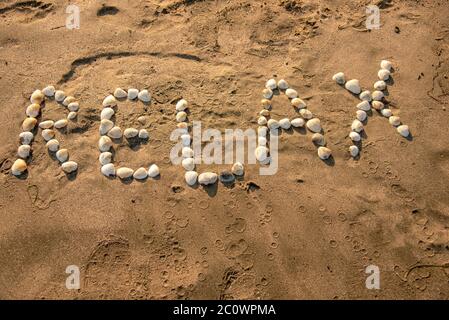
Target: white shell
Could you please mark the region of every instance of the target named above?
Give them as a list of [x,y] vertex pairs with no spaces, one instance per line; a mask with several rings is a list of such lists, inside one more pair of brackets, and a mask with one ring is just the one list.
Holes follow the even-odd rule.
[[325,144],[325,139],[323,135],[319,133],[314,133],[311,138],[313,143],[317,145],[324,146]]
[[392,116],[392,111],[390,109],[386,108],[384,109],[383,110],[382,108],[381,113],[383,116],[388,118]]
[[129,90],[128,88],[128,98],[129,100],[133,100],[137,98],[139,93],[139,90],[134,88],[130,88]]
[[43,121],[39,123],[39,127],[42,129],[49,129],[53,127],[54,125],[54,121],[50,120],[45,120],[47,121]]
[[384,95],[382,91],[379,91],[377,90],[373,92],[372,95],[373,100],[377,101],[381,101],[384,97]]
[[145,140],[149,138],[149,134],[147,130],[145,129],[140,129],[138,135],[139,138]]
[[115,113],[115,112],[112,108],[108,107],[107,107],[103,109],[102,109],[100,117],[101,117],[101,120],[105,119],[110,120]]
[[367,101],[363,101],[356,105],[357,109],[365,111],[369,111],[371,108],[371,106],[369,102]]
[[143,102],[147,103],[151,101],[151,96],[149,92],[147,92],[149,91],[145,89],[141,91],[140,91],[138,95],[138,99],[142,101]]
[[263,146],[258,146],[255,150],[255,155],[256,159],[260,162],[263,162],[267,160],[268,158],[269,150],[267,147]]
[[114,127],[114,123],[110,120],[104,119],[102,119],[100,123],[99,130],[100,135],[104,135],[108,133],[108,131],[109,131]]
[[58,140],[54,139],[50,139],[52,140],[49,140],[46,144],[47,149],[52,152],[54,152],[58,151],[59,147],[59,143]]
[[401,123],[400,118],[397,116],[390,116],[389,119],[389,123],[394,126],[399,126]]
[[183,146],[189,146],[191,142],[191,138],[189,134],[183,134],[182,136],[181,134],[181,138],[180,136]]
[[409,128],[407,125],[401,125],[397,127],[397,129],[398,133],[402,135],[404,137],[408,137],[410,133]]
[[385,70],[391,71],[392,67],[392,63],[390,61],[386,60],[382,60],[380,64],[380,67],[383,69],[387,69]]
[[305,124],[305,120],[301,118],[296,118],[292,120],[291,121],[291,125],[294,127],[303,127]]
[[103,165],[101,168],[101,173],[106,176],[108,177],[115,176],[116,172],[114,165],[111,163],[110,163]]
[[31,149],[30,145],[22,145],[18,147],[17,155],[21,158],[26,158],[30,155]]
[[271,101],[267,99],[262,99],[261,102],[262,107],[267,110],[270,110],[271,108]]
[[271,90],[275,90],[277,88],[277,84],[275,79],[270,79],[266,82],[265,87]]
[[34,137],[33,133],[29,132],[23,132],[19,134],[19,139],[21,144],[26,145],[30,145],[34,138]]
[[313,115],[311,111],[307,109],[301,109],[299,112],[302,117],[307,120],[312,119],[313,117]]
[[278,81],[277,85],[279,89],[284,90],[288,89],[289,86],[286,80],[282,79]]
[[261,136],[259,137],[258,138],[258,146],[266,146],[267,144],[267,138],[262,136]]
[[194,171],[189,171],[185,172],[185,180],[188,185],[191,186],[195,185],[197,181],[198,177],[198,173]]
[[216,173],[210,172],[206,172],[204,173],[203,173],[198,176],[198,182],[203,185],[207,185],[214,184],[217,180],[218,177]]
[[112,146],[112,141],[109,137],[105,136],[101,136],[99,140],[98,147],[99,145],[99,150],[103,152],[109,151]]
[[286,96],[291,99],[297,98],[298,96],[298,94],[296,90],[289,88],[285,91]]
[[238,162],[237,162],[235,163],[234,163],[231,170],[234,175],[241,176],[244,174],[244,167],[242,163]]
[[373,101],[372,103],[372,107],[376,110],[381,110],[385,107],[384,106],[383,102],[379,101]]
[[103,107],[112,107],[117,105],[117,101],[115,97],[112,95],[108,95],[103,101],[102,103]]
[[72,96],[67,96],[62,102],[63,105],[67,107],[70,103],[75,102],[76,102],[76,98]]
[[260,111],[259,114],[260,116],[269,117],[270,115],[270,111],[269,111],[265,109],[264,109]]
[[133,176],[134,172],[132,169],[126,167],[122,167],[117,169],[116,174],[120,179],[125,179],[129,178]]
[[193,171],[195,167],[194,159],[192,158],[186,158],[182,160],[182,167],[187,171]]
[[124,133],[123,133],[126,138],[132,138],[138,136],[139,131],[137,129],[133,128],[128,128],[124,130]]
[[68,116],[67,114],[67,119],[70,120],[74,120],[77,116],[77,112],[71,111],[73,112],[69,112]]
[[291,102],[292,106],[293,106],[300,109],[306,107],[306,103],[301,99],[299,98],[295,98],[291,100]]
[[116,88],[113,95],[115,95],[113,96],[119,99],[124,98],[128,96],[127,92],[121,88]]
[[375,82],[373,87],[377,90],[381,91],[386,89],[387,85],[385,82],[386,81],[381,80],[376,82]]
[[359,133],[353,131],[351,132],[350,132],[349,136],[351,140],[355,142],[359,142],[361,139],[361,137]]
[[181,123],[177,123],[177,130],[183,134],[185,133],[186,135],[188,132],[188,124],[185,122],[179,122]]
[[267,124],[267,120],[266,117],[262,116],[258,118],[257,122],[259,126],[262,126]]
[[13,164],[11,168],[11,173],[16,176],[18,176],[25,172],[27,170],[27,166],[26,162],[22,159],[17,159]]
[[182,156],[185,158],[192,158],[194,155],[194,150],[189,147],[183,147],[182,150]]
[[64,91],[61,90],[57,90],[55,93],[55,99],[57,102],[61,102],[65,99],[65,95]]
[[262,94],[263,98],[267,99],[271,99],[273,95],[273,94],[272,90],[271,90],[267,88],[265,88],[264,90],[263,88]]
[[258,127],[257,132],[258,132],[258,136],[266,136],[268,132],[268,128],[266,127]]
[[51,129],[44,129],[41,134],[45,141],[48,141],[54,138],[55,136],[55,132]]
[[148,172],[148,176],[153,178],[158,176],[160,173],[158,166],[156,164],[152,164],[149,168]]
[[133,178],[138,180],[142,180],[147,178],[148,177],[148,173],[146,169],[142,167],[138,169],[133,173]]
[[39,115],[40,111],[40,105],[35,103],[34,103],[30,105],[29,105],[26,110],[26,114],[28,117],[32,117],[35,118]]
[[353,145],[349,147],[349,152],[352,157],[357,157],[357,156],[359,153],[359,148],[357,146]]
[[318,155],[320,159],[325,160],[329,158],[331,156],[332,152],[329,148],[320,146],[318,149]]
[[365,111],[361,110],[357,110],[356,114],[356,118],[360,121],[362,122],[366,120],[367,116],[367,113]]
[[359,121],[359,120],[355,120],[352,122],[351,129],[354,131],[359,133],[364,130],[362,122]]
[[120,139],[122,136],[122,131],[120,127],[116,126],[115,126],[109,130],[107,134],[110,138],[115,139]]
[[346,82],[345,87],[347,90],[355,94],[360,94],[361,90],[361,88],[358,80],[357,79],[353,79]]
[[67,161],[69,157],[69,154],[67,149],[61,149],[56,152],[56,158],[62,163]]
[[69,111],[73,111],[75,112],[79,110],[79,103],[77,102],[71,102],[67,107]]
[[339,72],[335,74],[334,74],[332,78],[336,83],[341,85],[345,84],[345,76],[343,72]]
[[176,118],[177,122],[182,122],[186,121],[187,117],[187,113],[183,111],[181,111],[176,114]]
[[362,92],[361,92],[359,96],[360,99],[366,101],[370,102],[372,99],[371,92],[367,90],[366,90]]
[[188,108],[188,102],[184,99],[179,100],[176,104],[176,111],[183,111]]
[[36,119],[32,117],[29,117],[25,119],[22,124],[22,131],[30,131],[34,129],[37,123],[37,121]]
[[289,119],[288,118],[284,118],[284,119],[279,120],[279,124],[282,129],[287,130],[291,127],[291,124]]
[[57,129],[61,129],[67,126],[68,124],[68,120],[66,119],[63,119],[59,120],[54,123],[54,127]]
[[145,116],[141,116],[139,117],[138,117],[137,121],[141,124],[143,125],[147,123],[147,119],[149,119]]
[[55,92],[55,87],[51,85],[49,85],[43,89],[42,92],[45,96],[50,97],[54,96]]
[[385,81],[389,79],[390,77],[390,71],[385,69],[382,69],[378,71],[378,78],[381,80]]
[[267,123],[267,127],[271,130],[275,130],[279,128],[279,123],[278,121],[274,119],[269,119]]
[[43,93],[39,90],[35,90],[32,94],[30,98],[30,102],[34,104],[34,103],[39,104],[43,101],[45,97]]
[[112,162],[112,153],[110,152],[101,152],[99,158],[99,162],[102,164],[100,165],[105,165]]
[[308,120],[306,124],[307,128],[311,131],[317,133],[321,132],[321,130],[322,130],[320,121],[318,118],[314,118],[309,120]]

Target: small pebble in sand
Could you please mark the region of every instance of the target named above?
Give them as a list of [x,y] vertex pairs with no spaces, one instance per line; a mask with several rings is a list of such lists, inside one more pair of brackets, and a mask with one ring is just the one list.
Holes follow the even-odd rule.
[[381,80],[374,83],[374,88],[377,90],[382,91],[386,89],[387,85],[385,82],[386,81]]
[[321,132],[321,130],[322,130],[320,121],[318,118],[314,118],[309,120],[308,120],[306,124],[307,128],[311,131],[317,133]]
[[274,119],[269,119],[267,123],[267,127],[271,130],[277,130],[279,127],[279,123],[278,121]]
[[410,133],[409,128],[407,125],[401,125],[397,127],[397,130],[399,134],[404,137],[408,137]]
[[304,119],[308,120],[313,118],[313,115],[311,111],[307,109],[301,109],[299,113],[300,113],[300,114]]
[[147,103],[151,101],[151,96],[149,92],[147,91],[149,90],[143,89],[145,90],[141,90],[138,95],[138,99],[145,103]]
[[372,99],[371,92],[367,90],[366,90],[362,92],[361,92],[359,96],[360,99],[366,101],[370,102]]
[[259,116],[269,117],[270,115],[270,111],[269,111],[265,109],[264,109],[259,112]]
[[176,104],[176,111],[183,111],[187,109],[188,107],[188,102],[184,99],[179,100]]
[[119,139],[121,138],[123,134],[121,128],[117,126],[115,126],[109,130],[107,134],[110,138],[115,139]]
[[299,127],[303,127],[305,124],[305,120],[301,118],[296,118],[292,120],[291,119],[291,124],[292,126],[297,128]]
[[144,125],[147,123],[148,118],[145,116],[142,116],[138,117],[137,121],[141,124]]
[[231,169],[231,170],[234,175],[241,176],[244,174],[244,167],[242,163],[238,162],[234,163]]
[[100,116],[101,120],[106,119],[106,120],[110,120],[115,113],[115,112],[112,108],[108,107],[102,109],[101,114]]
[[147,130],[145,129],[140,129],[138,135],[139,138],[143,140],[145,140],[149,139],[149,134]]
[[68,105],[74,102],[76,102],[76,98],[72,96],[68,96],[63,100],[62,104],[66,107],[68,107]]
[[48,97],[51,97],[55,95],[55,87],[51,85],[49,85],[45,87],[42,91],[43,94]]
[[353,145],[349,147],[349,152],[351,156],[355,158],[356,157],[358,156],[359,152],[359,148],[357,146]]
[[30,101],[33,105],[35,103],[37,104],[41,104],[45,97],[43,93],[39,90],[36,90],[31,94]]
[[216,173],[210,172],[204,172],[206,173],[201,173],[198,177],[198,182],[203,185],[209,185],[214,184],[217,180],[218,177]]
[[298,92],[295,90],[291,88],[288,88],[285,92],[286,96],[290,99],[294,99],[298,97]]
[[267,88],[265,88],[264,90],[263,88],[262,94],[263,98],[267,99],[271,99],[273,95],[273,94],[272,90],[271,90]]
[[67,149],[61,149],[56,152],[56,158],[62,163],[67,161],[69,157],[69,154]]
[[375,110],[379,111],[383,109],[384,107],[384,103],[380,101],[374,101],[372,102],[372,106]]
[[178,122],[182,122],[186,121],[187,117],[187,113],[183,111],[181,111],[176,114],[176,121]]
[[371,108],[371,106],[369,102],[367,101],[363,101],[356,105],[357,109],[365,111],[369,111]]
[[185,180],[188,185],[191,186],[195,185],[197,181],[198,177],[198,173],[194,171],[189,171],[185,172]]
[[110,152],[102,152],[99,157],[99,161],[101,165],[105,165],[112,162],[112,153]]
[[116,88],[113,95],[114,95],[114,97],[119,99],[126,98],[128,95],[126,91],[121,88]]
[[390,61],[386,60],[382,60],[380,64],[380,66],[381,68],[386,70],[391,71],[392,67],[392,63]]
[[269,79],[266,83],[265,87],[268,89],[273,90],[275,90],[277,88],[277,84],[275,79]]
[[50,129],[44,129],[41,134],[45,141],[48,141],[54,138],[55,137],[55,133],[54,130]]
[[64,91],[60,90],[57,90],[55,93],[55,99],[57,102],[61,102],[65,99],[65,95]]
[[392,116],[392,111],[390,109],[386,108],[384,109],[383,110],[382,108],[381,113],[383,116],[388,118]]
[[177,123],[177,126],[176,124],[178,130],[179,130],[183,133],[188,133],[188,124],[185,122],[179,122],[181,123]]
[[43,121],[39,123],[39,127],[42,129],[49,129],[53,127],[54,125],[54,121],[50,120],[45,120],[47,121]]
[[79,110],[79,103],[77,102],[71,102],[67,107],[69,111],[73,111],[75,112]]
[[267,124],[267,120],[266,117],[262,116],[258,118],[257,122],[259,126],[262,126]]
[[148,173],[146,169],[142,167],[138,169],[133,173],[133,178],[137,180],[143,180],[147,178],[148,177]]
[[279,80],[277,85],[280,90],[284,90],[288,89],[289,86],[286,80],[282,79],[280,80]]
[[115,167],[112,163],[110,163],[103,165],[101,168],[101,173],[106,176],[109,177],[115,176],[116,172]]
[[71,111],[73,112],[69,112],[68,116],[67,114],[67,119],[70,120],[74,120],[77,116],[77,112]]
[[385,69],[382,69],[378,71],[378,78],[381,80],[385,81],[389,79],[390,77],[390,71],[389,71]]
[[374,101],[381,101],[384,97],[384,93],[381,91],[377,90],[372,93],[372,97]]
[[325,160],[326,160],[331,156],[332,152],[329,148],[320,146],[318,149],[318,155],[320,159]]
[[29,105],[26,110],[26,114],[28,117],[32,117],[35,118],[39,115],[40,111],[40,105],[35,103],[34,103],[30,105]]
[[361,139],[361,137],[359,133],[353,131],[351,132],[350,132],[349,136],[351,140],[355,142],[359,142]]
[[148,172],[148,176],[152,178],[154,178],[158,176],[159,176],[160,173],[159,168],[156,164],[152,164],[149,168]]
[[59,129],[65,128],[68,124],[68,120],[66,119],[62,119],[57,121],[54,123],[54,128]]
[[400,117],[396,116],[390,116],[389,119],[389,123],[394,126],[399,126],[401,124]]
[[103,107],[113,107],[117,105],[117,101],[115,97],[112,95],[108,95],[103,101],[102,103]]
[[108,131],[109,131],[114,127],[114,123],[110,120],[106,119],[102,119],[100,122],[99,131],[100,135],[104,135],[108,133]]
[[70,173],[75,172],[78,168],[78,164],[76,162],[72,161],[67,161],[62,164],[61,167],[64,172],[69,174]]
[[59,141],[55,139],[50,139],[52,140],[49,140],[46,144],[47,149],[52,152],[54,152],[58,151],[59,147]]
[[37,123],[37,119],[36,119],[32,117],[29,117],[25,119],[22,124],[22,131],[32,131],[35,127]]
[[267,160],[269,152],[269,150],[267,147],[263,146],[258,146],[255,150],[255,155],[256,159],[260,162],[263,162]]
[[181,163],[183,168],[187,171],[193,171],[195,167],[195,163],[193,158],[184,158]]
[[99,150],[103,152],[109,151],[112,146],[112,141],[109,137],[105,136],[101,136],[99,140],[98,147],[99,145]]
[[286,130],[290,129],[291,125],[290,120],[288,118],[284,118],[280,120],[279,121],[279,125],[282,129]]
[[11,173],[16,176],[20,176],[22,174],[27,170],[27,166],[26,162],[22,159],[17,159],[13,164],[11,168]]
[[315,145],[324,146],[325,146],[325,139],[323,135],[319,133],[314,133],[312,136],[312,141]]
[[234,182],[235,180],[235,176],[231,173],[233,172],[227,171],[222,171],[219,176],[219,180],[224,184],[230,184]]
[[133,100],[137,98],[139,93],[139,90],[134,88],[130,88],[129,90],[128,88],[128,98],[129,100]]
[[18,147],[17,155],[21,158],[26,158],[30,155],[31,149],[30,145],[22,145]]
[[271,107],[271,101],[267,99],[262,99],[261,101],[261,105],[264,109],[269,110]]
[[336,83],[341,85],[345,84],[345,76],[343,72],[339,72],[335,74],[334,74],[332,78]]
[[301,99],[299,98],[295,98],[291,100],[291,104],[296,108],[297,108],[301,109],[306,107],[306,103]]
[[356,118],[360,121],[362,122],[366,120],[367,116],[367,113],[365,111],[361,110],[357,110],[356,114]]
[[137,136],[138,136],[139,131],[137,129],[133,128],[127,128],[126,130],[125,128],[123,135],[128,139],[133,138]]
[[364,128],[362,122],[356,119],[356,120],[353,121],[351,127],[352,130],[359,133],[364,130]]
[[121,179],[127,179],[132,177],[134,173],[134,171],[130,168],[125,167],[121,167],[116,170],[116,175]]
[[21,144],[26,145],[30,145],[34,138],[34,137],[33,133],[29,132],[23,132],[19,134],[19,140]]
[[346,82],[345,87],[346,89],[354,94],[360,94],[361,90],[361,88],[358,80],[357,79],[353,79]]

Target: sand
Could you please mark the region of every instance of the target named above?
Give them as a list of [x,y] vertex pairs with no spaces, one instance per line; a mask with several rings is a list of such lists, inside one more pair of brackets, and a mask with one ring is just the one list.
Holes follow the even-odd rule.
[[[334,1],[288,0],[264,1],[104,1],[77,1],[81,11],[80,29],[68,30],[65,26],[67,1],[3,1],[0,5],[0,299],[343,299],[449,299],[449,152],[447,106],[449,99],[449,7],[446,1],[373,1],[381,7],[381,29],[368,32],[364,26],[366,1]],[[309,134],[280,134],[279,171],[275,176],[259,176],[259,165],[247,165],[244,178],[230,188],[218,184],[213,190],[186,186],[183,168],[171,164],[168,155],[173,144],[168,138],[175,125],[175,104],[181,97],[189,101],[190,119],[202,121],[203,128],[256,128],[261,92],[267,79],[286,79],[322,123],[334,161],[327,164],[318,158]],[[81,106],[76,122],[70,122],[66,134],[57,133],[57,137],[79,166],[77,175],[68,178],[60,169],[59,163],[48,155],[42,137],[36,137],[26,180],[12,176],[9,169],[16,158],[20,129],[31,92],[52,84],[77,98]],[[117,146],[115,163],[135,168],[156,162],[162,172],[159,180],[126,183],[100,175],[97,144],[101,101],[116,88],[148,88],[154,100],[146,112],[142,104],[123,101],[116,116],[120,127],[145,127],[150,133],[150,141],[132,150],[125,144]],[[375,112],[368,120],[360,158],[354,161],[348,153],[350,128],[359,100],[332,81],[332,75],[342,70],[349,79],[358,78],[363,88],[372,89],[382,59],[392,60],[395,70],[388,95],[392,110],[409,126],[414,139],[404,140],[386,120]],[[65,286],[67,265],[80,266],[81,289],[69,291]],[[380,290],[367,290],[365,268],[371,264],[380,267]],[[285,95],[275,99],[274,118],[293,117],[294,113]],[[43,117],[58,120],[68,113],[54,102],[47,103]],[[230,165],[200,165],[199,172],[230,170]],[[148,123],[140,125],[136,118],[148,114]]]

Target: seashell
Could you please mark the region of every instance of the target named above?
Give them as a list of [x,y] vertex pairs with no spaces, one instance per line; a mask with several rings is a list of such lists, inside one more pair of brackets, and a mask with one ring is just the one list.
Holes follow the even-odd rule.
[[194,171],[187,171],[185,174],[185,180],[188,185],[191,186],[195,185],[197,181],[198,177],[198,173]]
[[371,92],[367,90],[366,90],[362,92],[361,92],[359,96],[360,99],[366,101],[370,102],[372,99]]
[[158,166],[156,164],[152,164],[149,168],[148,172],[148,176],[153,178],[157,177],[160,173]]
[[384,95],[382,91],[379,91],[377,90],[373,92],[372,95],[373,100],[377,101],[381,101],[384,97]]
[[77,112],[71,111],[73,112],[69,112],[68,116],[67,114],[67,119],[70,120],[74,120],[77,116]]
[[66,119],[62,119],[57,121],[54,123],[54,128],[59,129],[61,129],[67,126],[68,124],[68,120]]
[[106,176],[109,177],[115,176],[116,172],[115,167],[112,163],[110,163],[103,165],[101,168],[101,173]]
[[258,136],[266,136],[268,132],[268,128],[266,127],[258,127],[257,132],[258,130]]
[[187,109],[188,107],[188,102],[184,99],[179,100],[176,104],[176,111],[183,111]]
[[35,103],[34,103],[30,105],[29,105],[26,110],[26,114],[28,117],[32,117],[35,118],[39,115],[40,111],[40,105]]
[[279,128],[279,123],[278,121],[274,119],[269,119],[267,123],[267,127],[271,130],[275,130]]
[[186,121],[187,117],[187,113],[183,111],[176,113],[176,118],[177,122],[182,122]]
[[263,146],[258,146],[255,150],[255,155],[256,159],[260,162],[263,162],[267,160],[269,152],[269,150],[267,147]]
[[380,101],[373,101],[372,103],[372,107],[376,110],[380,111],[381,110],[384,108],[384,103]]
[[67,161],[69,157],[69,154],[67,149],[61,149],[56,152],[56,158],[62,163]]
[[271,108],[271,101],[267,99],[262,99],[261,102],[262,107],[265,109],[270,110]]
[[390,116],[389,119],[389,123],[394,126],[399,126],[401,123],[400,118],[397,116]]
[[27,166],[26,162],[22,159],[17,159],[13,164],[11,167],[11,173],[16,176],[20,176],[22,174],[27,170]]
[[292,106],[293,106],[300,109],[306,107],[306,103],[301,99],[299,98],[295,98],[291,100],[291,102]]
[[361,88],[358,80],[357,79],[353,79],[346,82],[345,87],[347,90],[355,94],[360,94],[361,90]]
[[139,131],[137,129],[133,128],[128,128],[124,130],[124,136],[129,139],[138,136]]
[[124,90],[121,88],[116,88],[113,94],[115,98],[119,99],[126,98],[128,95],[128,93]]
[[183,157],[186,158],[192,158],[194,155],[194,150],[189,147],[183,147],[181,152]]
[[397,129],[398,133],[402,135],[404,137],[408,137],[410,133],[409,128],[407,125],[401,125],[397,127]]
[[112,153],[110,152],[102,152],[99,157],[99,161],[103,166],[107,164],[112,162]]
[[109,95],[103,100],[102,105],[104,107],[112,107],[117,105],[117,101],[115,97],[113,95]]
[[193,171],[195,167],[194,159],[192,158],[184,158],[181,163],[183,168],[187,171]]
[[300,114],[304,119],[308,120],[313,118],[313,116],[312,112],[307,109],[301,109],[299,113],[300,113]]
[[277,86],[280,90],[284,90],[288,89],[289,86],[286,80],[282,79],[278,81]]
[[386,81],[381,80],[374,83],[374,88],[377,90],[381,91],[386,89],[387,85],[385,82]]
[[383,110],[382,108],[381,113],[383,116],[388,118],[392,116],[392,111],[390,109],[386,108],[384,109]]
[[262,126],[267,124],[267,119],[263,116],[262,116],[258,118],[257,122],[259,126]]
[[367,116],[367,113],[365,111],[361,110],[357,110],[356,114],[356,118],[360,121],[362,122],[366,120]]
[[284,118],[284,119],[279,120],[279,125],[282,129],[286,130],[290,129],[291,125],[290,120],[288,118]]
[[53,127],[54,125],[54,121],[50,120],[45,120],[47,121],[43,121],[39,123],[39,127],[42,129],[49,129]]
[[146,169],[142,167],[138,169],[133,173],[133,178],[137,180],[143,180],[147,178],[148,177],[148,173]]
[[291,99],[297,98],[298,96],[298,94],[296,90],[289,88],[285,91],[286,96]]
[[126,167],[122,167],[117,169],[116,174],[120,179],[127,179],[132,177],[134,173],[135,172],[131,169]]
[[177,128],[182,130],[184,133],[188,133],[188,124],[185,122],[181,122],[177,124]]
[[71,111],[75,112],[79,110],[79,103],[77,102],[71,102],[67,107],[69,111]]
[[26,158],[30,155],[31,149],[30,145],[22,145],[18,147],[17,155],[21,158]]
[[198,182],[203,185],[207,185],[214,184],[217,180],[218,177],[216,173],[210,172],[206,172],[204,173],[203,173],[198,176]]
[[390,78],[390,74],[391,74],[389,70],[384,69],[380,69],[378,72],[378,78],[381,80],[385,81],[389,79]]
[[127,98],[130,100],[133,100],[137,98],[139,93],[139,90],[134,88],[131,88],[129,89],[128,90]]
[[318,155],[320,159],[325,160],[329,158],[331,156],[332,152],[329,148],[321,146],[321,147],[318,148]]
[[45,141],[48,141],[54,138],[55,136],[55,132],[53,130],[49,129],[44,129],[41,134]]
[[312,142],[316,145],[324,146],[325,144],[325,139],[323,135],[319,133],[314,133],[312,136]]
[[258,145],[261,146],[266,146],[267,144],[267,138],[262,136],[258,137]]
[[309,120],[308,120],[306,124],[307,128],[311,131],[317,133],[321,132],[322,128],[321,127],[320,120],[318,118],[314,118]]
[[149,138],[149,134],[147,130],[145,129],[140,129],[138,135],[139,138],[145,140]]
[[110,120],[115,113],[115,112],[112,108],[108,107],[105,107],[101,112],[101,116],[100,114],[101,120],[105,119]]
[[268,117],[270,116],[270,112],[268,110],[264,109],[260,111],[259,114],[261,116]]
[[339,72],[335,74],[334,74],[332,78],[336,83],[341,85],[345,84],[345,76],[343,72]]
[[51,97],[55,95],[55,87],[51,85],[49,85],[43,89],[42,92],[45,96],[50,97]]
[[145,116],[140,116],[137,120],[139,123],[143,125],[147,123],[147,117]]
[[30,145],[34,138],[34,137],[33,133],[29,132],[23,132],[19,134],[19,140],[21,144],[26,145]]
[[191,140],[191,138],[189,134],[183,134],[182,136],[181,134],[181,138],[180,136],[183,146],[190,146]]
[[271,99],[273,95],[273,94],[272,90],[271,90],[267,88],[265,88],[264,90],[263,88],[262,94],[263,98],[267,99]]
[[391,71],[392,67],[392,63],[390,61],[386,60],[382,60],[380,64],[380,66],[381,68],[386,70]]
[[241,176],[244,174],[244,167],[242,163],[238,162],[234,163],[231,169],[231,170],[234,175]]
[[68,107],[69,104],[75,102],[76,102],[76,98],[72,96],[68,96],[63,100],[62,104],[67,107]]
[[351,132],[350,132],[349,136],[351,140],[355,142],[359,142],[361,139],[361,137],[359,133],[353,131]]
[[59,147],[59,141],[55,139],[50,139],[52,140],[49,140],[46,144],[47,149],[52,152],[54,152],[58,151]]
[[303,127],[305,124],[305,120],[301,118],[296,118],[292,120],[291,119],[291,124],[292,126],[297,128],[299,127]]
[[45,97],[43,93],[39,90],[36,90],[31,94],[30,101],[33,105],[35,103],[37,104],[41,104]]
[[25,119],[22,124],[22,130],[25,131],[32,131],[36,125],[37,124],[37,120],[36,119],[32,117],[29,117]]
[[142,101],[143,102],[147,103],[151,101],[151,96],[149,92],[147,91],[149,90],[143,89],[145,90],[141,90],[138,94],[138,99]]
[[98,146],[100,151],[103,152],[109,151],[112,146],[112,140],[107,136],[101,136],[99,140]]
[[274,90],[277,88],[277,84],[275,79],[270,79],[266,82],[265,86],[267,89]]
[[58,90],[55,93],[55,99],[57,102],[61,102],[65,99],[65,95],[64,91]]
[[358,121],[360,120],[357,120],[357,119],[352,122],[351,129],[356,132],[359,133],[364,130],[362,122]]
[[371,108],[371,106],[369,102],[367,101],[363,101],[356,105],[357,109],[365,111],[369,111]]
[[235,180],[235,176],[231,173],[233,172],[227,171],[222,171],[219,176],[219,180],[224,184],[230,184],[234,182]]
[[354,158],[358,156],[359,152],[359,148],[357,146],[353,145],[349,147],[349,153],[350,153],[353,158],[354,156]]
[[110,120],[104,119],[102,119],[100,123],[99,130],[100,135],[104,135],[108,133],[108,131],[109,131],[114,127],[114,123]]

